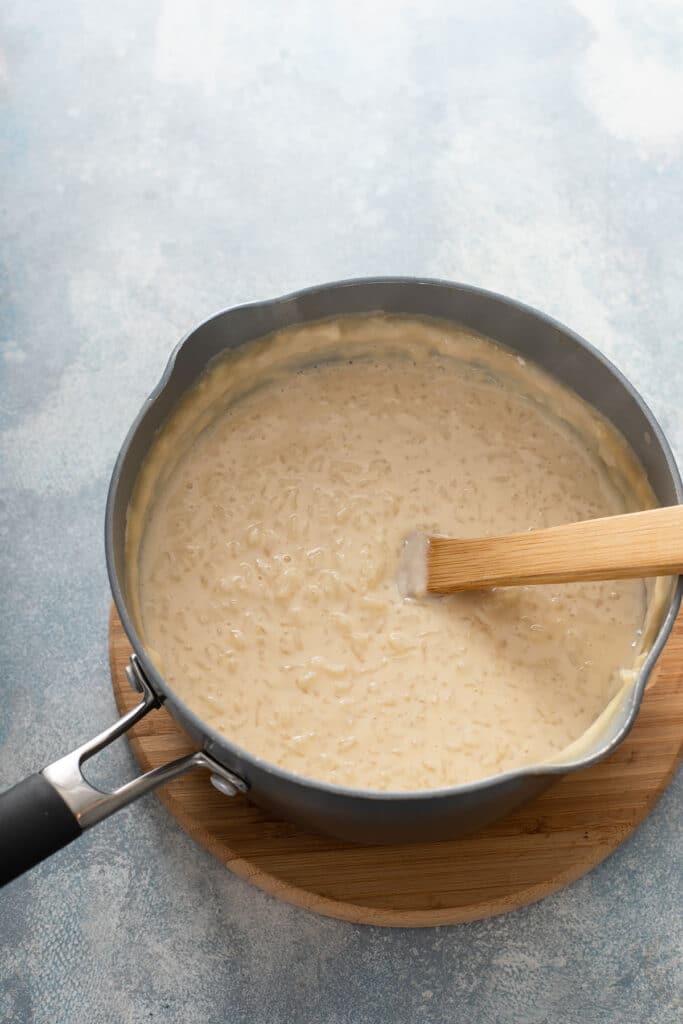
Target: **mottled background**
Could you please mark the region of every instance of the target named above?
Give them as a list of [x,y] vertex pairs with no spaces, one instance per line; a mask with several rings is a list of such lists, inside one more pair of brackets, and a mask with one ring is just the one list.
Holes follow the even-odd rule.
[[[66,751],[114,719],[105,648],[109,596],[101,540],[108,475],[127,427],[182,332],[220,307],[331,279],[368,274],[420,274],[464,280],[515,295],[570,324],[608,353],[644,393],[682,456],[680,339],[682,281],[683,9],[680,0],[543,2],[400,0],[376,2],[119,0],[114,4],[4,0],[0,14],[2,270],[0,400],[0,787]],[[106,823],[0,895],[0,1019],[15,1022],[387,1022],[673,1022],[682,1019],[682,776],[636,835],[593,874],[537,906],[488,922],[436,930],[394,931],[349,926],[282,905],[233,877],[180,831],[153,797]],[[109,776],[133,774],[125,740],[106,759]]]

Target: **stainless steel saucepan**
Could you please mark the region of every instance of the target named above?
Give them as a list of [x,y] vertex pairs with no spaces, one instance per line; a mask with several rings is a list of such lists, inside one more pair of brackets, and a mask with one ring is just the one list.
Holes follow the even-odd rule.
[[[336,316],[375,312],[435,317],[466,326],[501,343],[542,367],[607,417],[626,438],[645,469],[658,501],[664,506],[683,502],[682,483],[666,439],[649,409],[627,380],[591,345],[547,316],[508,298],[467,286],[432,280],[379,278],[339,282],[220,312],[189,333],[174,350],[159,384],[144,405],[123,444],[113,472],[107,503],[105,530],[106,557],[113,598],[134,651],[128,671],[130,682],[141,692],[140,704],[104,733],[0,795],[0,881],[9,880],[72,841],[86,829],[161,784],[193,768],[207,768],[216,787],[228,796],[241,792],[275,814],[332,835],[364,843],[391,843],[443,838],[477,829],[537,794],[560,775],[583,768],[604,757],[622,741],[635,720],[648,677],[672,627],[681,600],[681,581],[673,592],[650,653],[604,734],[580,760],[517,770],[465,785],[407,793],[373,791],[371,777],[366,788],[347,788],[305,778],[257,758],[208,726],[180,700],[156,669],[132,623],[124,557],[127,510],[136,479],[155,434],[215,355],[282,328]],[[110,793],[101,792],[87,782],[81,772],[81,764],[162,703],[197,742],[197,752],[146,774]]]

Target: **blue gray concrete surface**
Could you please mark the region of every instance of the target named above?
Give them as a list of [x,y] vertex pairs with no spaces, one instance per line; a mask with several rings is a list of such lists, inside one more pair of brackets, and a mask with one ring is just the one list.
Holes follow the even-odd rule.
[[[121,1],[115,4],[5,0],[0,15],[2,294],[0,317],[0,786],[5,786],[78,744],[114,718],[105,644],[109,599],[103,552],[103,512],[109,473],[127,427],[182,332],[220,307],[335,278],[377,273],[443,276],[500,290],[545,309],[608,352],[646,396],[682,457],[681,368],[683,183],[683,9],[678,0],[510,4],[500,1],[377,0],[373,3]],[[461,927],[397,931],[350,926],[287,907],[232,876],[182,832],[153,797],[114,818],[0,894],[0,1020],[41,1024],[120,1022],[415,1022],[669,1024],[682,1018],[683,779],[680,775],[638,833],[592,874],[542,903],[501,918]],[[118,780],[135,772],[124,740],[97,771]]]

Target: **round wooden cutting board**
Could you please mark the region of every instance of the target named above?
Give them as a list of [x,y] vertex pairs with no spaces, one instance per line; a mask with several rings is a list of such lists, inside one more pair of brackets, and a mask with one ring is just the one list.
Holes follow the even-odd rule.
[[[183,828],[237,875],[281,899],[319,913],[354,922],[388,926],[419,927],[467,922],[499,914],[533,903],[583,875],[612,852],[641,822],[673,777],[683,749],[683,612],[678,620],[645,695],[635,727],[614,754],[597,765],[560,780],[543,795],[506,818],[470,836],[449,841],[394,847],[361,847],[305,831],[296,825],[273,819],[241,797],[228,798],[215,791],[206,772],[196,770],[158,790],[158,796]],[[148,770],[196,749],[165,709],[150,712],[129,734],[132,749],[141,769]],[[112,608],[109,637],[112,678],[118,708],[123,713],[140,700],[129,686],[124,672],[131,650],[117,615]]]

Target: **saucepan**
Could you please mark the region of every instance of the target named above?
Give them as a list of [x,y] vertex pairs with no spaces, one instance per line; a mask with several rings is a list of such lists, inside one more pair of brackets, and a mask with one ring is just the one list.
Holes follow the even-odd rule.
[[[114,602],[134,651],[128,669],[129,682],[140,691],[140,703],[105,732],[0,795],[0,878],[9,880],[77,838],[85,830],[156,787],[194,768],[207,769],[215,786],[229,797],[242,792],[269,812],[315,830],[360,843],[395,843],[445,838],[475,830],[535,796],[559,776],[582,769],[606,756],[624,739],[636,717],[647,680],[672,627],[681,599],[681,581],[670,590],[648,656],[602,732],[577,756],[556,763],[527,767],[472,783],[416,792],[376,792],[369,776],[366,788],[347,788],[302,777],[256,757],[210,727],[178,698],[155,666],[134,626],[126,574],[125,547],[127,511],[136,480],[153,438],[210,361],[220,353],[286,327],[342,315],[378,312],[434,317],[462,325],[491,338],[532,361],[574,391],[613,423],[639,458],[659,504],[670,505],[683,501],[682,483],[666,439],[649,409],[628,381],[594,347],[552,319],[514,300],[476,288],[444,281],[380,277],[325,284],[270,301],[258,302],[220,312],[190,332],[173,351],[161,380],[141,410],[123,444],[111,477],[105,520],[106,561]],[[101,792],[86,781],[81,770],[82,763],[162,703],[196,742],[196,752],[142,775],[113,792]]]

